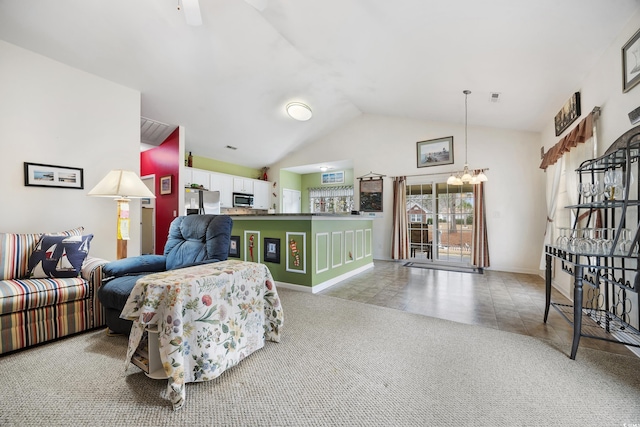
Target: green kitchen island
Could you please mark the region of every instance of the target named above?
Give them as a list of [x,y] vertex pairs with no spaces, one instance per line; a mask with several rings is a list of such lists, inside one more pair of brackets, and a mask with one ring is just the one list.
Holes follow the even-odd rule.
[[233,222],[231,247],[229,257],[266,264],[278,286],[287,287],[317,293],[347,278],[373,267],[372,244],[372,219],[364,218],[358,215],[334,214],[270,214],[266,215],[232,215]]

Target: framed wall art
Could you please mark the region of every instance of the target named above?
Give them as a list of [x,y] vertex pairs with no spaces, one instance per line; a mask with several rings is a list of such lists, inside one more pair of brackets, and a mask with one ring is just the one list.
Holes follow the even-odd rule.
[[230,236],[230,242],[229,255],[227,256],[234,258],[239,258],[241,257],[240,253],[240,236],[232,236],[234,235]]
[[381,177],[380,179],[360,180],[360,193],[359,197],[360,201],[360,211],[365,212],[383,212],[383,207],[382,203],[383,199],[383,180]]
[[162,195],[166,195],[171,194],[172,190],[172,177],[170,174],[169,176],[165,176],[160,178],[160,194]]
[[555,135],[559,136],[581,115],[580,98],[580,92],[576,92],[571,97],[564,105],[560,111],[555,115]]
[[340,184],[344,183],[344,171],[337,171],[335,172],[326,172],[321,174],[321,184]]
[[274,263],[280,264],[280,238],[264,238],[264,261]]
[[80,189],[84,189],[83,173],[83,169],[61,166],[24,162],[24,186],[50,187]]
[[622,48],[622,60],[623,82],[623,93],[626,93],[640,82],[640,30],[638,30]]
[[453,136],[452,136],[442,138],[422,141],[417,142],[417,168],[450,164],[454,164],[453,147]]

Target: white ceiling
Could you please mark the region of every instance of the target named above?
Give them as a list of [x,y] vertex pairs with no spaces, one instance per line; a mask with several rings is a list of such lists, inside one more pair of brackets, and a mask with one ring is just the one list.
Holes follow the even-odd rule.
[[[301,146],[328,133],[363,113],[460,123],[464,122],[464,89],[469,89],[469,124],[539,132],[549,122],[610,44],[633,13],[640,9],[640,0],[245,0],[199,0],[203,26],[189,26],[174,0],[0,0],[0,39],[140,91],[142,95],[142,116],[164,123],[185,126],[187,152],[255,168],[270,165]],[[299,123],[287,117],[283,106],[294,99],[312,107],[313,119]],[[491,92],[500,92],[500,102],[490,103]],[[228,144],[239,148],[234,151],[226,148]]]

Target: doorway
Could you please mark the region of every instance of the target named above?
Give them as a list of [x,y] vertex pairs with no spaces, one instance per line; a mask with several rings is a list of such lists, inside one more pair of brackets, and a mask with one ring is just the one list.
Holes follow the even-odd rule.
[[283,200],[282,213],[301,213],[301,192],[297,190],[287,189],[286,188],[282,190],[283,196]]
[[407,184],[407,212],[408,234],[410,241],[410,251],[409,256],[412,261],[453,264],[471,266],[471,258],[473,231],[474,198],[472,185],[452,186],[446,184],[446,178],[435,178],[431,181]]
[[[155,198],[143,199],[141,201],[141,248],[140,252],[142,255],[149,254],[155,254]],[[155,194],[155,175],[150,175],[141,178],[143,182],[149,188],[151,192]]]

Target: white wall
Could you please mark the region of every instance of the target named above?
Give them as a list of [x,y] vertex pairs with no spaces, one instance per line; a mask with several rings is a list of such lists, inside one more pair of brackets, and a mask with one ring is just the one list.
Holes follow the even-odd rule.
[[[622,47],[640,28],[640,11],[632,16],[617,38],[582,82],[577,82],[573,92],[579,91],[581,95],[581,110],[583,114],[574,124],[578,123],[597,106],[601,107],[601,116],[597,124],[598,155],[602,155],[611,144],[622,134],[632,127],[628,117],[629,112],[640,106],[640,85],[626,93],[622,93],[622,60],[621,51]],[[564,135],[572,130],[572,125],[562,136],[556,137],[552,120],[542,133],[542,140],[546,150],[556,144]],[[566,295],[571,297],[572,291],[571,277],[567,274],[556,274],[554,280],[554,286]],[[592,158],[588,154],[584,149],[585,158]],[[546,179],[551,180],[552,176],[548,172]],[[572,93],[567,93],[565,98],[569,99]],[[559,226],[569,226],[565,222]]]
[[[464,164],[464,126],[460,124],[448,124],[372,115],[362,115],[330,134],[309,144],[270,168],[276,177],[280,168],[347,159],[353,159],[355,178],[372,172],[387,175],[384,182],[384,211],[382,217],[374,219],[374,259],[390,259],[392,220],[392,176],[421,174],[439,172],[445,173],[461,169]],[[541,144],[537,133],[509,131],[470,126],[468,132],[468,159],[470,167],[488,168],[489,181],[486,185],[486,197],[491,268],[496,270],[533,273],[537,274],[545,224],[544,193],[544,174],[539,169]],[[416,143],[420,141],[454,135],[454,165],[424,168],[416,168]]]
[[[0,182],[2,206],[0,210],[0,232],[55,232],[83,225],[86,233],[94,234],[90,254],[111,260],[116,258],[116,204],[112,199],[87,197],[86,193],[111,169],[127,169],[139,172],[139,143],[140,93],[10,44],[0,41]],[[24,186],[23,162],[48,164],[80,168],[84,170],[84,190],[34,187]],[[131,238],[129,245],[129,256],[140,254],[140,210],[138,201],[132,201]]]

